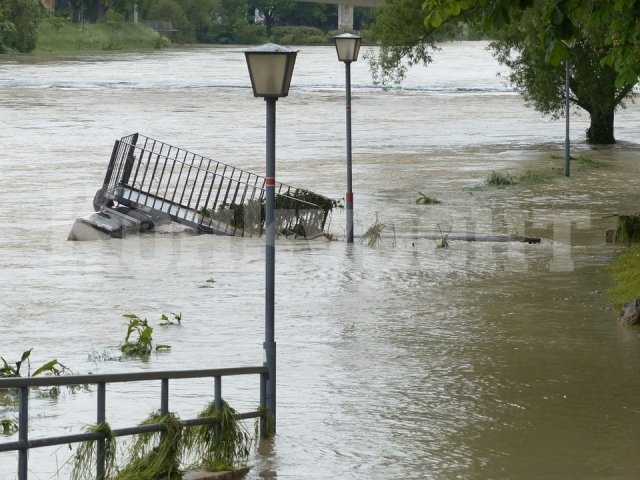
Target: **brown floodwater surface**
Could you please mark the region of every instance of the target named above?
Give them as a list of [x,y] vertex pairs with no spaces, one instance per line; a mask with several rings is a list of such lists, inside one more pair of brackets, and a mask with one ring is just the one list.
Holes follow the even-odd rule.
[[[640,109],[632,103],[615,117],[618,145],[592,148],[584,143],[587,115],[571,116],[572,176],[562,178],[564,120],[549,120],[524,107],[522,99],[503,83],[502,71],[480,41],[445,44],[430,67],[411,70],[404,86],[385,92],[373,87],[365,60],[353,63],[353,169],[356,243],[346,245],[344,209],[333,212],[330,228],[337,241],[278,240],[276,250],[276,339],[278,346],[278,435],[251,455],[249,479],[634,479],[640,478],[637,442],[640,425],[640,343],[637,329],[620,327],[606,292],[613,282],[604,269],[620,249],[604,243],[604,231],[614,223],[613,215],[639,211]],[[0,266],[0,355],[10,362],[32,347],[32,367],[54,357],[78,373],[230,367],[261,364],[264,329],[264,240],[197,235],[176,225],[120,240],[74,243],[65,240],[75,218],[91,213],[94,193],[101,186],[114,139],[137,132],[264,175],[265,103],[252,95],[242,47],[205,47],[148,52],[48,57],[0,57]],[[333,47],[300,47],[290,94],[277,103],[277,180],[341,200],[345,191],[344,65],[337,61]],[[95,392],[62,393],[58,399],[33,398],[32,437],[74,432],[95,421]],[[146,383],[132,392],[120,385],[108,390],[107,416],[112,428],[131,426],[159,407],[159,386]],[[148,318],[154,326],[154,338],[173,347],[144,361],[113,361],[126,332],[126,312]],[[68,478],[70,450],[66,447],[30,452],[30,478]],[[186,418],[200,410],[213,390],[206,382],[178,382],[172,389],[171,407]],[[540,244],[449,241],[449,248],[437,248],[446,234],[540,236]],[[222,388],[226,400],[237,409],[255,408],[254,383],[230,380]],[[513,176],[555,173],[543,182],[500,188],[481,188],[492,170]],[[0,453],[0,479],[16,479],[17,455]],[[380,244],[373,248],[360,238],[376,220],[384,225]],[[162,313],[182,312],[182,326],[163,328],[157,325]],[[441,205],[416,205],[419,192],[440,199]],[[11,405],[0,404],[0,418],[14,416]]]

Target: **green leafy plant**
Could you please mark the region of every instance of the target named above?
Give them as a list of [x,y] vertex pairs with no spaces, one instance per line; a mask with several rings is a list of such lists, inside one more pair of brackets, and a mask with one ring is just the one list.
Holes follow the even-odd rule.
[[371,225],[363,235],[362,241],[366,241],[368,246],[375,246],[379,244],[381,239],[381,234],[385,227],[385,224],[379,222],[378,215],[376,212],[376,218],[374,224]]
[[123,314],[123,317],[128,318],[129,322],[125,338],[124,343],[120,348],[121,352],[126,356],[148,356],[155,350],[164,350],[172,348],[168,345],[162,344],[153,345],[153,329],[149,324],[146,318],[142,319],[135,314]]
[[[73,457],[73,462],[70,480],[89,480],[95,478],[97,455],[97,441],[88,441],[80,443]],[[87,428],[88,432],[96,432],[105,434],[104,463],[104,479],[112,477],[116,470],[116,441],[114,436],[110,427],[105,421],[97,425]]]
[[166,314],[161,314],[160,325],[162,326],[181,325],[182,317],[182,316],[181,312],[177,313],[178,314],[171,312],[170,314],[174,318],[170,319]]
[[431,197],[426,195],[421,192],[417,192],[420,193],[415,202],[416,204],[425,205],[439,204],[442,202],[435,197]]
[[180,480],[182,476],[181,467],[183,450],[182,446],[183,432],[183,426],[178,416],[172,412],[163,416],[159,413],[153,413],[140,425],[162,424],[164,428],[161,432],[142,433],[137,435],[135,440],[131,446],[127,464],[113,476],[111,480]]
[[27,376],[37,376],[46,373],[58,376],[67,373],[71,373],[71,370],[56,359],[50,360],[38,368],[31,374],[29,358],[33,349],[28,350],[23,352],[19,361],[15,362],[15,366],[10,365],[5,359],[4,357],[0,356],[3,364],[0,368],[0,378],[5,377],[21,377],[21,369],[26,361],[28,370]]
[[197,466],[208,471],[216,471],[231,470],[246,466],[253,442],[256,435],[251,435],[247,430],[244,425],[237,417],[237,412],[222,400],[221,407],[218,411],[212,401],[199,415],[200,418],[212,418],[217,421],[213,424],[208,424],[191,427],[185,432],[185,445],[187,450],[191,452],[196,459]]
[[33,349],[28,350],[23,352],[20,360],[15,363],[15,367],[11,365],[6,361],[4,357],[0,356],[0,361],[2,359],[3,365],[0,369],[0,378],[5,377],[20,377],[20,370],[24,362],[28,362],[29,357]]
[[0,419],[0,430],[3,435],[10,435],[18,431],[18,426],[17,422],[13,419]]

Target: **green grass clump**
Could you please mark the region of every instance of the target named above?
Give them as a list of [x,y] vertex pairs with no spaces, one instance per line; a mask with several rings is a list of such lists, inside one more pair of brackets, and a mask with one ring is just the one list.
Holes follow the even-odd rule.
[[161,424],[166,428],[161,432],[144,433],[137,435],[136,440],[131,447],[127,465],[120,469],[111,479],[116,480],[179,480],[183,477],[180,468],[182,460],[182,450],[183,426],[177,415],[170,413],[164,416],[156,412],[145,420],[141,425]]
[[170,40],[142,24],[110,23],[83,24],[67,22],[59,22],[57,18],[56,21],[45,21],[40,24],[35,53],[51,53],[62,52],[124,50],[133,50],[166,48],[171,45]]
[[[74,455],[70,480],[82,480],[95,478],[97,458],[97,441],[81,442]],[[105,421],[101,423],[87,428],[88,432],[101,433],[105,435],[104,461],[104,478],[110,478],[116,472],[116,441],[114,436],[110,427]]]
[[610,264],[607,270],[616,282],[616,285],[607,291],[614,302],[615,306],[619,308],[625,303],[640,297],[640,275],[637,274],[640,270],[640,244],[636,244],[623,252]]
[[417,204],[424,205],[439,204],[442,202],[435,197],[431,197],[424,194],[422,192],[418,192],[419,194],[415,202]]
[[517,183],[529,185],[536,185],[544,183],[549,181],[563,174],[562,169],[557,169],[553,168],[549,171],[527,170],[526,172],[518,176]]
[[253,442],[255,437],[246,430],[243,424],[236,417],[237,412],[224,401],[222,401],[221,409],[217,410],[213,401],[199,414],[199,418],[213,418],[217,420],[217,424],[208,424],[191,427],[185,431],[185,448],[192,453],[196,460],[198,467],[211,472],[219,471],[232,470],[246,466]]
[[517,182],[512,176],[508,174],[504,174],[500,172],[492,171],[485,180],[485,185],[490,186],[504,187],[505,186],[515,185]]
[[600,168],[601,164],[599,161],[589,156],[581,155],[575,157],[571,157],[571,160],[575,160],[579,168]]
[[640,242],[640,214],[631,215],[619,215],[614,235],[614,243],[623,244],[629,245]]
[[379,222],[377,213],[376,215],[376,219],[373,225],[372,224],[362,236],[362,241],[366,241],[368,246],[372,247],[378,245],[381,239],[381,234],[386,226],[385,224]]

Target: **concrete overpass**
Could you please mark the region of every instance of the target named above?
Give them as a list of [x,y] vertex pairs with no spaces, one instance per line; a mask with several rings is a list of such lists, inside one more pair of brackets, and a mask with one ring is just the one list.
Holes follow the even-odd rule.
[[383,4],[385,0],[346,0],[349,2],[345,4],[345,0],[297,0],[297,1],[309,3],[313,3],[338,4],[338,31],[353,31],[353,10],[354,6],[371,7],[377,7]]

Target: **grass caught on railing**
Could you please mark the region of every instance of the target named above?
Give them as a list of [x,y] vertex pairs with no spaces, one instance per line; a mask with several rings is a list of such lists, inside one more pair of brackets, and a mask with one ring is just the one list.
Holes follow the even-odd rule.
[[[97,453],[97,441],[88,441],[80,443],[72,459],[71,480],[89,480],[94,479],[96,475]],[[104,461],[104,479],[112,478],[116,471],[116,441],[108,424],[104,422],[97,425],[89,427],[86,431],[103,433],[105,436]]]
[[196,460],[195,467],[214,472],[219,471],[232,470],[246,466],[255,436],[248,432],[241,421],[236,418],[237,412],[222,400],[220,411],[216,409],[213,401],[199,414],[199,418],[214,418],[217,422],[213,424],[196,426],[188,428],[185,433],[185,449],[191,453]]
[[151,480],[156,479],[179,480],[183,477],[180,468],[182,461],[182,449],[183,427],[181,422],[176,414],[170,413],[163,416],[156,412],[147,418],[141,425],[161,424],[165,427],[162,432],[142,433],[137,436],[129,451],[129,457],[126,465],[117,471],[111,480]]

